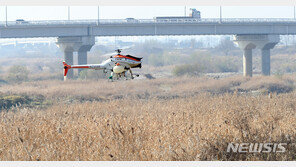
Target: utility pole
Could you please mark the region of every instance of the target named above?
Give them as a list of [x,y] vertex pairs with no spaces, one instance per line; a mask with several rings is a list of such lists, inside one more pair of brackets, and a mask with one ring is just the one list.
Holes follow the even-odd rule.
[[70,6],[68,6],[68,20],[70,20]]
[[97,19],[99,25],[100,20],[99,17],[100,19],[99,7],[98,5],[98,14],[97,12],[98,16],[97,17],[98,21]]
[[220,6],[220,23],[222,23],[222,6]]
[[[293,6],[294,18],[295,21],[296,17],[295,6]],[[295,45],[295,35],[291,36],[293,37],[293,45]]]
[[295,6],[294,7],[294,19],[296,19]]
[[186,18],[186,5],[184,8],[184,15]]
[[5,11],[6,17],[5,15],[6,19],[6,24],[5,22],[6,28],[8,26],[7,15],[7,6],[5,6]]

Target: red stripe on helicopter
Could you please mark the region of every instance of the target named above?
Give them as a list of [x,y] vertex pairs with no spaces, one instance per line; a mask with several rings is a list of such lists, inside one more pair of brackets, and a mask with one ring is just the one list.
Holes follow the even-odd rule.
[[130,57],[129,57],[121,55],[117,55],[113,57],[116,58],[125,58],[130,59],[136,61],[141,61]]
[[82,66],[74,67],[76,66],[71,66],[71,68],[91,68],[88,66]]

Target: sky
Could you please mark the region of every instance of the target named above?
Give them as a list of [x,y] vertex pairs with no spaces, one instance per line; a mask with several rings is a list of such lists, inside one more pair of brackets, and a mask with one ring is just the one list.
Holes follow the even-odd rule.
[[[99,13],[100,19],[123,19],[131,17],[138,19],[151,19],[155,16],[183,16],[185,13],[185,6],[99,6]],[[222,6],[222,17],[225,18],[294,18],[294,6],[260,6],[256,7],[252,6]],[[8,6],[7,9],[8,13],[7,17],[9,21],[15,21],[16,19],[35,20],[68,20],[68,6]],[[89,19],[98,19],[98,6],[71,6],[70,9],[70,20]],[[186,8],[187,16],[189,13],[189,8],[195,8],[201,11],[201,16],[204,18],[218,18],[220,14],[219,10],[219,6],[187,6]],[[0,6],[0,21],[5,21],[5,6]]]
[[[123,19],[132,17],[138,19],[151,19],[156,16],[184,16],[184,6],[99,6],[99,13],[100,19]],[[222,6],[222,17],[225,18],[294,18],[294,6],[260,6],[256,7],[252,6]],[[68,20],[68,6],[8,6],[8,21],[15,21],[16,19],[33,20]],[[70,6],[70,20],[91,19],[98,19],[98,6]],[[186,14],[189,15],[190,8],[195,8],[201,11],[201,18],[219,18],[220,16],[219,6],[186,6]],[[0,6],[0,21],[5,21],[5,6]],[[120,39],[130,41],[134,41],[135,37],[121,37]],[[1,39],[1,41],[10,41],[15,39]],[[144,37],[146,38],[135,38],[143,40],[151,37]],[[28,41],[30,39],[17,39],[19,41],[24,40]],[[114,38],[107,38],[111,40],[117,40]],[[54,39],[50,39],[46,38],[46,40],[56,40]],[[183,37],[177,37],[180,38],[187,38],[187,36]],[[197,37],[200,38],[208,38],[206,37]],[[165,39],[169,37],[164,37]]]

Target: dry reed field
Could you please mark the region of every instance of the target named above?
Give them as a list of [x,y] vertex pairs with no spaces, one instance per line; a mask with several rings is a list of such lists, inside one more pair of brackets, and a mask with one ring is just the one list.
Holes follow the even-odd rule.
[[[50,99],[54,102],[45,108],[20,106],[4,110],[0,113],[0,160],[89,160],[226,160],[296,160],[296,138],[296,94],[294,90],[295,84],[295,76],[289,76],[277,77],[273,76],[248,78],[235,77],[223,79],[195,78],[179,78],[118,82],[111,83],[78,81],[67,82],[53,81],[45,81],[24,83],[19,85],[5,85],[0,88],[1,95],[11,95],[42,96],[46,99]],[[288,143],[285,153],[240,153],[226,152],[227,146],[229,142],[258,143]]]
[[196,95],[203,92],[218,94],[238,92],[243,93],[248,93],[252,91],[258,91],[258,93],[262,94],[270,92],[281,93],[287,93],[292,92],[296,82],[295,75],[288,75],[284,76],[279,76],[263,77],[259,76],[251,78],[245,78],[240,76],[236,76],[228,78],[216,79],[204,77],[184,77],[162,78],[151,80],[132,80],[116,82],[109,82],[104,79],[101,79],[97,81],[72,81],[66,82],[54,80],[27,82],[11,85],[9,84],[0,86],[0,94],[6,94],[11,95],[18,94],[32,96],[42,96],[48,99],[57,99],[61,101],[68,99],[88,100],[93,101],[93,99],[104,100],[127,98],[136,98],[145,99],[154,97],[165,98]]

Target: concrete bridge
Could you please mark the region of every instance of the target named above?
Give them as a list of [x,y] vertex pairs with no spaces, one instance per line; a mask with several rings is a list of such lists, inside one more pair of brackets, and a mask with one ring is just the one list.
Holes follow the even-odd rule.
[[[262,75],[270,75],[270,51],[279,41],[279,35],[296,35],[296,19],[198,19],[184,19],[166,20],[144,19],[128,21],[129,20],[122,20],[88,20],[66,21],[36,21],[14,22],[0,22],[0,38],[20,38],[57,37],[57,45],[64,51],[64,58],[67,63],[73,64],[73,52],[78,52],[78,64],[83,64],[87,63],[87,53],[95,43],[95,36],[145,36],[190,35],[235,35],[234,40],[243,51],[244,76],[252,76],[252,50],[256,48],[261,49],[262,57]],[[69,71],[68,76],[69,78],[73,77],[73,71]]]

